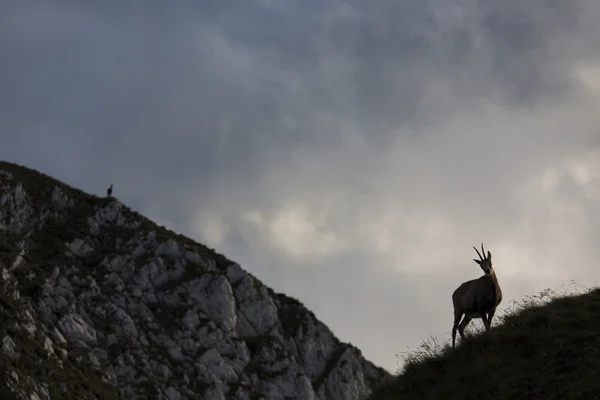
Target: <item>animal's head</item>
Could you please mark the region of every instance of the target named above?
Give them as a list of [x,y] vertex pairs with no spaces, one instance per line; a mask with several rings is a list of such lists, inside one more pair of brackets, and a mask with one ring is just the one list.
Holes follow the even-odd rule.
[[482,242],[481,247],[482,252],[481,255],[477,249],[478,248],[473,247],[479,256],[481,260],[473,259],[482,269],[486,275],[491,275],[493,272],[492,261],[492,257],[490,251],[487,251],[487,258],[484,249],[483,244]]

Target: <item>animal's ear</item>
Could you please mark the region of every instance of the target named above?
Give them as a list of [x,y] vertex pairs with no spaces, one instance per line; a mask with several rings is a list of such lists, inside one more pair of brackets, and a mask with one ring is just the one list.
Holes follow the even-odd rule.
[[490,252],[488,249],[487,254],[488,261],[489,259],[491,262],[491,257],[492,257]]
[[481,265],[481,261],[476,259],[473,259],[473,262],[474,260],[477,264]]

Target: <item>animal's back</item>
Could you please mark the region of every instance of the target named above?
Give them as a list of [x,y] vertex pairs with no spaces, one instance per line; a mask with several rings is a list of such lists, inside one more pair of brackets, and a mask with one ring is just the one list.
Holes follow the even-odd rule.
[[[496,308],[499,303],[498,298],[499,296],[501,301],[501,292],[494,290],[490,293],[480,290],[487,284],[494,284],[489,278],[490,277],[485,275],[478,278],[462,283],[453,293],[452,298],[455,311],[459,311],[459,309],[467,314],[472,318],[481,318],[481,311],[485,310],[487,312]],[[478,292],[475,296],[477,297],[477,301],[471,307],[467,308],[462,307],[463,302],[460,300],[464,296],[468,296],[470,292],[468,287],[470,287]]]
[[478,279],[474,279],[467,281],[463,283],[458,287],[457,287],[453,293],[452,297],[454,298],[460,294],[465,292],[465,287],[469,286],[473,284],[473,282],[477,281],[479,278]]
[[452,295],[453,304],[455,308],[455,309],[461,304],[460,300],[462,296],[466,296],[468,292],[467,288],[472,285],[474,284],[472,283],[476,281],[479,279],[472,279],[474,280],[470,280],[463,283],[456,289],[455,290]]

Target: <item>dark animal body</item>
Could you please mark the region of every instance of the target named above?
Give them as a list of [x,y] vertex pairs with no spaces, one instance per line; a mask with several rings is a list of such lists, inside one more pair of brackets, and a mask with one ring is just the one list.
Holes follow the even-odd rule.
[[454,323],[452,331],[452,347],[455,347],[456,332],[458,331],[462,339],[464,339],[464,330],[471,320],[475,318],[482,318],[486,331],[489,331],[497,306],[502,302],[502,292],[492,265],[491,254],[488,250],[486,258],[482,242],[481,246],[483,255],[474,247],[481,260],[474,259],[480,266],[484,272],[483,277],[465,282],[458,287],[454,292],[452,296],[454,311]]

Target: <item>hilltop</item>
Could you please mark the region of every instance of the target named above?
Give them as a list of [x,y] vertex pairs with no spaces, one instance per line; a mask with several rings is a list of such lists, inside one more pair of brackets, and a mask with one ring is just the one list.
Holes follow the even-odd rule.
[[299,301],[271,289],[236,263],[214,250],[156,224],[115,199],[91,195],[32,169],[0,161],[0,398],[5,399],[194,399],[300,399],[305,400],[334,399],[357,400],[371,393],[390,374],[365,359],[359,349],[341,341]]
[[499,324],[486,333],[472,334],[453,351],[449,345],[441,345],[434,342],[425,342],[420,349],[408,357],[408,362],[400,373],[370,396],[367,400],[396,400],[461,399],[512,400],[520,399],[561,400],[589,400],[600,399],[600,289],[596,288],[583,294],[552,297],[548,302],[524,302],[525,306],[507,313]]

